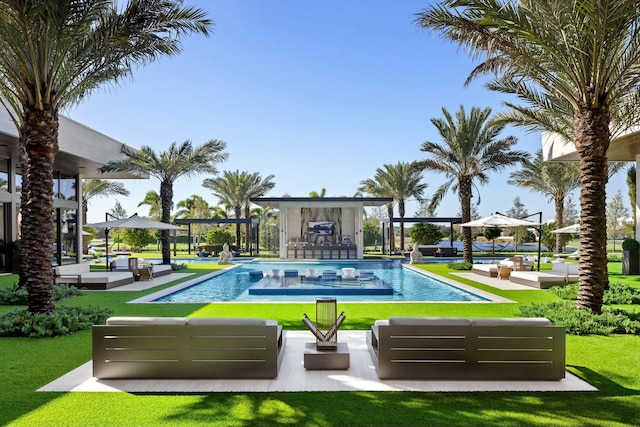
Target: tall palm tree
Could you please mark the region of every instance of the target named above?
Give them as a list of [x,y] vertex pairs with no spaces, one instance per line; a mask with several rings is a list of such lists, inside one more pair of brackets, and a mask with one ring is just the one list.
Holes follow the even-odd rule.
[[[174,214],[174,218],[180,218],[203,219],[210,218],[212,213],[212,209],[206,200],[200,196],[194,194],[188,198],[178,202],[176,206],[179,210]],[[192,224],[192,229],[195,235],[195,244],[197,245],[201,243],[201,236],[205,233],[210,225],[206,224]]]
[[[156,220],[160,220],[162,216],[162,201],[160,195],[154,190],[149,190],[145,195],[144,199],[138,203],[137,207],[144,206],[149,206],[148,216],[152,219]],[[173,207],[171,205],[171,210]]]
[[[608,286],[606,216],[607,153],[612,136],[621,128],[633,124],[629,119],[638,117],[640,90],[640,11],[637,1],[619,0],[498,0],[481,2],[445,0],[419,13],[417,20],[419,26],[439,31],[448,39],[463,47],[474,57],[485,60],[472,71],[468,81],[482,75],[493,74],[495,78],[487,84],[490,89],[516,96],[524,105],[506,104],[513,109],[516,124],[521,124],[524,116],[526,125],[558,133],[574,144],[580,159],[581,179],[580,202],[581,245],[579,287],[577,306],[601,313],[604,290]],[[565,121],[557,122],[557,117],[564,117]]]
[[[82,182],[82,215],[83,221],[87,221],[88,205],[91,199],[108,197],[118,195],[129,196],[129,192],[121,182],[97,179],[84,179]],[[88,249],[88,242],[83,238],[83,253],[87,253]]]
[[[161,222],[170,223],[173,194],[173,185],[180,178],[189,178],[201,173],[217,174],[216,164],[227,159],[229,155],[224,151],[226,143],[219,140],[211,140],[200,146],[194,148],[190,139],[180,144],[172,143],[166,152],[156,153],[150,146],[144,146],[138,151],[124,145],[122,151],[126,158],[122,160],[110,161],[99,170],[103,172],[112,172],[121,171],[142,174],[147,174],[156,178],[160,181],[160,194],[162,209]],[[169,230],[162,230],[161,240],[163,264],[171,264],[170,250]]]
[[[561,162],[543,162],[542,150],[538,150],[532,162],[526,162],[522,164],[522,169],[512,172],[509,176],[507,183],[525,188],[548,197],[554,203],[555,209],[555,218],[556,228],[563,228],[563,218],[565,197],[580,187],[580,172],[578,164],[574,162],[569,163]],[[564,237],[560,232],[556,236],[556,252],[561,253],[564,246]]]
[[[385,197],[383,198],[393,197],[391,188],[387,186],[387,182],[382,175],[377,172],[373,179],[368,179],[361,181],[357,191],[360,191],[369,194],[375,197]],[[395,249],[395,228],[392,222],[390,222],[389,237],[389,245],[392,254]],[[394,201],[385,204],[387,211],[387,216],[390,221],[393,217],[394,205]],[[384,247],[383,252],[384,254]]]
[[[386,197],[391,197],[397,202],[399,215],[402,220],[405,216],[405,206],[408,199],[412,197],[422,202],[422,196],[429,184],[421,182],[422,174],[409,163],[400,162],[395,164],[386,164],[381,168],[377,169],[373,182],[365,181],[361,182],[362,191],[368,191],[364,188],[370,188],[375,191],[376,183],[386,190]],[[400,248],[404,249],[404,222],[400,221]]]
[[[454,117],[443,107],[444,119],[432,117],[431,121],[442,138],[442,143],[426,141],[422,145],[420,150],[430,154],[430,158],[413,163],[418,170],[426,170],[445,174],[447,181],[438,188],[432,197],[430,208],[434,210],[450,189],[457,193],[461,204],[462,223],[471,221],[471,208],[472,190],[475,183],[484,184],[488,183],[488,173],[500,170],[507,166],[514,165],[529,158],[529,153],[511,149],[518,141],[513,135],[499,140],[498,135],[502,132],[504,125],[489,126],[491,109],[475,107],[467,114],[462,105]],[[464,262],[473,262],[471,228],[462,227]]]
[[[273,182],[275,175],[270,175],[263,179],[259,173],[253,173],[248,178],[249,189],[246,193],[247,198],[243,202],[245,220],[251,218],[251,205],[250,198],[258,197],[262,196],[275,187],[275,182]],[[248,221],[245,225],[246,245],[246,251],[249,251],[249,240],[251,225]]]
[[[223,171],[222,176],[215,178],[207,178],[203,180],[202,186],[212,191],[213,195],[217,196],[220,203],[233,209],[235,218],[240,219],[242,215],[243,202],[247,199],[246,195],[249,188],[248,181],[249,172],[234,171]],[[236,244],[238,248],[241,244],[240,223],[236,223]]]
[[22,280],[28,291],[28,310],[38,313],[50,313],[54,311],[52,258],[53,244],[53,168],[58,146],[59,111],[78,103],[104,84],[116,82],[132,74],[137,67],[160,57],[174,55],[181,51],[180,37],[194,32],[207,35],[212,25],[202,10],[183,6],[180,0],[150,1],[133,0],[117,2],[101,0],[8,0],[0,3],[0,103],[5,107],[17,129],[23,181],[21,211],[21,262]]
[[[270,175],[263,180],[259,173],[248,173],[250,172],[235,170],[237,171],[224,171],[222,176],[214,179],[208,178],[203,181],[203,187],[211,190],[214,195],[220,199],[220,203],[232,207],[236,219],[241,219],[244,207],[245,218],[249,218],[250,214],[250,203],[249,201],[251,197],[258,197],[264,194],[276,185],[272,181],[274,175]],[[240,223],[236,223],[236,245],[240,248],[241,242]],[[249,236],[249,224],[247,224],[247,240]]]

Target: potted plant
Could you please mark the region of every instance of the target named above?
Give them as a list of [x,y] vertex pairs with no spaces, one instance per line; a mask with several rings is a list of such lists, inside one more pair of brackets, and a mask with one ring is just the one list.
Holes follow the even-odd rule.
[[640,243],[634,239],[627,238],[622,242],[623,256],[622,274],[627,275],[636,275],[640,274]]

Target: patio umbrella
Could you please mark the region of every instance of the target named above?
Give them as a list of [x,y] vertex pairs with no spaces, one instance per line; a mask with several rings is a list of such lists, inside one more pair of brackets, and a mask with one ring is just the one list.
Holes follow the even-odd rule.
[[465,223],[460,224],[461,226],[466,227],[507,227],[530,226],[538,227],[539,224],[530,221],[519,219],[513,218],[497,213],[490,216],[476,220]]
[[541,229],[540,231],[541,224],[529,221],[506,216],[499,213],[492,214],[493,215],[476,220],[461,224],[460,225],[464,227],[518,227],[522,226],[535,227],[539,230],[538,243],[538,272],[540,267],[541,247]]
[[182,229],[181,227],[174,225],[139,217],[137,213],[128,218],[83,225],[86,227],[88,226],[96,228],[105,228],[105,243],[107,255],[106,260],[107,270],[109,265],[108,258],[108,237],[109,231],[113,228],[126,228],[149,229],[172,230],[178,230]]
[[552,230],[551,233],[562,233],[575,234],[580,232],[580,225],[576,223],[572,225],[555,230]]

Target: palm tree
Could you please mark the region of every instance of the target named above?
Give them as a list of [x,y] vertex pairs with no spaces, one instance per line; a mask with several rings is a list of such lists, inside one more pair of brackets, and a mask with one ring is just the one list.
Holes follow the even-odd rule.
[[104,84],[116,82],[132,74],[137,67],[160,57],[175,55],[181,51],[180,37],[192,33],[208,34],[212,24],[202,10],[183,6],[180,0],[115,2],[100,0],[38,1],[12,0],[0,2],[0,102],[5,107],[17,129],[23,181],[21,211],[21,262],[22,280],[28,291],[28,310],[35,313],[50,313],[54,311],[52,258],[53,244],[53,168],[58,146],[59,111],[75,105]]
[[[471,209],[472,189],[475,183],[484,184],[488,183],[488,172],[500,170],[507,166],[514,165],[529,158],[529,153],[510,149],[518,142],[512,135],[502,139],[497,139],[505,126],[501,124],[493,126],[488,124],[491,113],[491,108],[472,107],[468,117],[462,105],[454,118],[443,106],[444,119],[432,118],[431,121],[442,137],[443,144],[427,141],[422,144],[421,151],[431,154],[431,158],[417,162],[413,165],[419,170],[427,170],[445,174],[447,181],[438,188],[432,198],[430,209],[436,208],[450,188],[457,193],[461,204],[462,219],[463,223],[471,221]],[[473,262],[471,228],[463,227],[463,240],[464,262]]]
[[[138,207],[143,206],[149,206],[149,210],[148,215],[151,219],[160,220],[162,216],[162,203],[160,195],[154,190],[149,190],[145,195],[144,199],[137,205]],[[170,207],[173,209],[173,206]]]
[[[243,204],[244,210],[244,215],[245,219],[251,219],[251,205],[250,198],[258,197],[262,196],[275,187],[276,184],[272,181],[275,176],[274,175],[270,175],[263,179],[258,172],[248,176],[249,189],[246,193],[247,198],[245,199]],[[251,225],[248,221],[245,225],[246,242],[246,251],[249,251],[249,240]]]
[[[392,190],[388,186],[382,174],[376,173],[375,178],[361,181],[358,190],[376,197],[392,197]],[[390,254],[392,254],[395,249],[395,228],[392,222],[390,222],[389,237]],[[393,213],[394,201],[386,203],[387,215],[389,222],[393,217]],[[383,252],[384,254],[384,247]]]
[[[129,196],[129,191],[125,188],[123,183],[119,182],[97,179],[84,179],[82,182],[82,217],[85,222],[87,220],[88,206],[91,199],[98,198],[102,198],[117,195]],[[83,238],[83,253],[87,254],[88,248],[88,242]]]
[[485,60],[471,72],[468,82],[481,75],[492,74],[496,77],[487,84],[490,89],[514,95],[523,102],[523,107],[507,103],[513,110],[514,123],[558,133],[574,144],[580,159],[581,180],[580,201],[581,246],[579,288],[577,306],[600,314],[604,290],[608,286],[606,216],[607,153],[611,139],[620,129],[632,124],[629,118],[637,117],[640,95],[640,9],[636,1],[620,0],[587,0],[579,2],[563,0],[499,0],[484,2],[462,2],[446,0],[418,14],[417,25],[441,31],[444,37],[467,49],[473,57]]
[[[543,162],[542,150],[538,150],[532,162],[524,162],[521,170],[515,171],[510,174],[507,183],[525,188],[548,197],[554,203],[555,209],[555,221],[557,229],[564,226],[563,221],[564,205],[565,197],[580,187],[580,172],[578,164],[574,162],[569,163],[559,162]],[[556,253],[562,252],[564,245],[564,236],[560,232],[556,236]]]
[[[180,209],[174,214],[174,218],[186,218],[197,219],[210,218],[212,213],[212,209],[206,200],[200,196],[194,194],[188,198],[177,203],[176,207]],[[205,224],[193,224],[192,228],[195,234],[195,244],[197,245],[201,243],[201,237],[206,231],[209,225]]]
[[[220,203],[233,208],[236,219],[241,219],[244,206],[246,213],[246,208],[249,204],[250,197],[257,197],[276,186],[271,181],[273,175],[269,176],[263,181],[258,173],[251,174],[248,172],[236,170],[237,171],[224,171],[222,176],[214,179],[208,178],[203,181],[203,187],[211,190],[214,195],[220,199]],[[236,223],[236,245],[240,248],[241,242],[240,223]],[[247,232],[247,239],[249,235]]]
[[324,188],[322,188],[320,192],[312,191],[309,193],[309,197],[312,198],[324,198],[326,194],[326,189]]
[[[383,168],[378,168],[374,178],[371,182],[367,180],[361,182],[361,191],[366,191],[368,187],[376,192],[376,184],[385,189],[387,195],[382,197],[392,197],[398,205],[399,216],[402,220],[405,216],[405,204],[407,200],[412,197],[422,202],[422,196],[429,184],[421,183],[422,177],[420,171],[414,168],[408,163],[400,162],[393,165],[385,164]],[[400,221],[400,248],[404,249],[404,222]],[[393,209],[390,214],[393,215]]]
[[[201,173],[217,174],[216,163],[224,161],[229,157],[225,151],[226,143],[219,140],[211,140],[198,147],[194,148],[190,139],[180,144],[172,143],[167,151],[158,154],[150,146],[144,146],[138,151],[124,145],[122,151],[126,159],[110,161],[99,170],[103,172],[128,172],[140,174],[147,174],[156,178],[160,181],[160,196],[162,208],[161,222],[170,223],[173,194],[173,185],[180,177],[189,178]],[[170,253],[169,230],[162,230],[161,240],[163,264],[170,264]]]

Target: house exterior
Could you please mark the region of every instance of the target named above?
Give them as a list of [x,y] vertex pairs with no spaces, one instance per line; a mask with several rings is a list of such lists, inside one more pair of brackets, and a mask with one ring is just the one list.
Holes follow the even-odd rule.
[[[54,265],[78,262],[81,257],[82,227],[84,223],[81,206],[82,194],[81,180],[89,178],[112,179],[143,178],[126,173],[101,174],[97,170],[109,161],[123,157],[121,150],[124,144],[64,116],[59,117],[59,152],[56,157],[54,167],[54,211],[52,215],[54,223],[54,256],[52,261]],[[18,133],[6,110],[2,109],[0,113],[0,272],[12,271],[14,260],[12,243],[20,239],[20,200],[22,179],[18,155]]]

